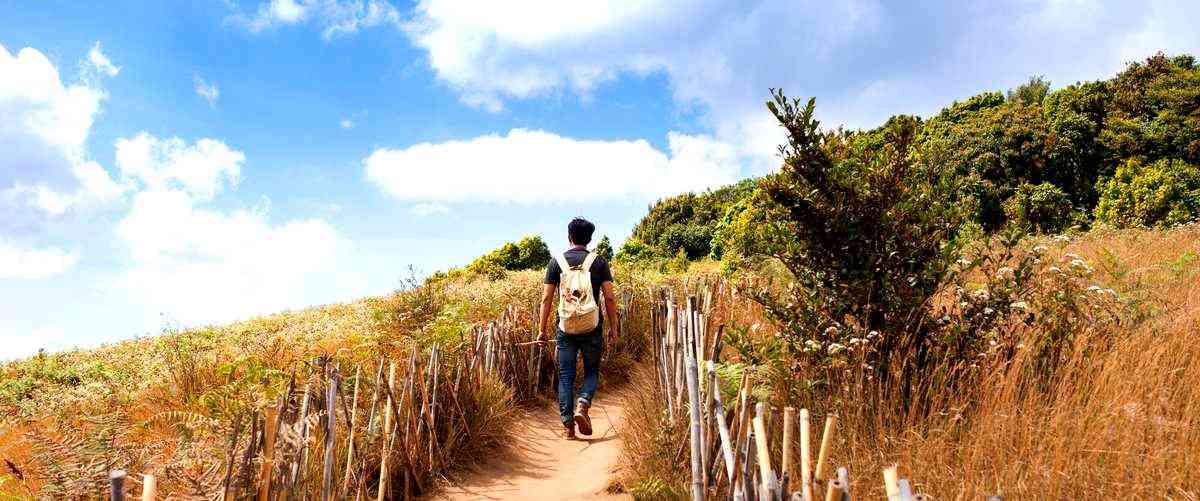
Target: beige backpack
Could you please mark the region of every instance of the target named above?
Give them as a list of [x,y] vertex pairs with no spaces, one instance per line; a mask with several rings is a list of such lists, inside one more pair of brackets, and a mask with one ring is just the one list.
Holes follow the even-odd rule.
[[559,327],[565,334],[582,334],[591,332],[598,326],[600,312],[594,296],[590,276],[590,268],[595,258],[595,253],[589,253],[579,266],[571,267],[562,253],[555,257],[561,271],[559,287],[560,297],[558,308]]

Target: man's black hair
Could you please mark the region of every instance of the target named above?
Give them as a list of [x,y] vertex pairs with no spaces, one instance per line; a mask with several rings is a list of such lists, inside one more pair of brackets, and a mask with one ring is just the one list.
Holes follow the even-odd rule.
[[572,244],[585,246],[589,244],[595,230],[595,225],[585,219],[580,217],[576,217],[569,222],[568,227],[568,232],[569,238]]

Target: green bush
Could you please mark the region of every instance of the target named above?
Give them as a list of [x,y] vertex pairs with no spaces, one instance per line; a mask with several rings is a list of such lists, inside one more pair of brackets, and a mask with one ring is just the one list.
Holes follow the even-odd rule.
[[1136,160],[1127,161],[1119,167],[1113,177],[1101,183],[1099,204],[1096,209],[1096,219],[1116,228],[1139,227],[1168,227],[1193,221],[1200,217],[1200,168],[1179,160],[1163,159],[1148,165]]
[[609,238],[606,234],[595,247],[594,251],[598,256],[606,261],[611,262],[613,258],[613,249]]
[[725,215],[729,207],[750,195],[756,185],[756,179],[747,179],[738,183],[702,193],[688,193],[663,199],[651,206],[646,216],[635,226],[631,238],[617,255],[629,258],[635,255],[627,253],[625,247],[630,251],[637,251],[639,257],[673,258],[681,248],[692,261],[710,255],[712,237],[719,222]]
[[1045,183],[1034,185],[1026,183],[1018,187],[1015,192],[1003,205],[1010,224],[1026,232],[1041,233],[1060,233],[1071,225],[1073,213],[1071,202],[1067,194],[1053,184]]
[[801,103],[776,91],[767,106],[787,132],[787,143],[780,148],[784,161],[781,171],[763,179],[746,212],[768,224],[744,224],[722,240],[754,243],[737,251],[745,255],[758,254],[780,262],[787,270],[789,286],[751,288],[750,293],[782,331],[790,354],[796,358],[825,357],[837,350],[813,349],[826,343],[845,345],[851,337],[865,337],[870,330],[886,333],[872,356],[884,364],[903,343],[922,345],[929,319],[929,300],[951,275],[959,255],[958,232],[967,221],[957,201],[961,178],[941,166],[942,153],[936,149],[924,150],[917,141],[920,120],[906,116],[893,117],[880,129],[863,132],[822,131],[813,117],[815,102]]

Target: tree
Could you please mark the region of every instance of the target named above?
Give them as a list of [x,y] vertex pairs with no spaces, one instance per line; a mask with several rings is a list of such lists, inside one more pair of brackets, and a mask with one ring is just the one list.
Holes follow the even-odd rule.
[[613,249],[609,237],[605,234],[595,248],[595,253],[606,261],[612,262],[613,257]]
[[1140,160],[1129,160],[1120,166],[1112,178],[1102,183],[1100,200],[1096,210],[1096,219],[1117,228],[1138,227],[1168,227],[1193,221],[1200,217],[1200,167],[1177,160],[1163,159],[1145,166]]
[[1006,97],[1008,102],[1023,105],[1040,105],[1049,93],[1050,82],[1045,80],[1043,76],[1032,76],[1028,82],[1008,92]]
[[1010,225],[1024,232],[1037,233],[1060,233],[1072,224],[1073,207],[1067,194],[1051,183],[1043,183],[1036,185],[1026,183],[1018,187],[1013,195],[1005,202],[1004,206]]
[[752,293],[781,328],[792,353],[801,353],[805,339],[823,334],[845,341],[845,336],[866,335],[867,331],[886,332],[875,356],[886,362],[892,350],[907,342],[922,345],[930,298],[952,273],[960,247],[957,235],[965,220],[957,199],[960,193],[959,176],[940,165],[944,154],[935,148],[923,149],[916,139],[922,123],[911,116],[895,116],[879,129],[863,132],[822,131],[813,116],[816,101],[789,100],[780,90],[766,105],[787,132],[787,143],[779,147],[784,164],[778,173],[763,178],[745,213],[768,224],[743,226],[756,232],[747,240],[758,242],[752,247],[738,250],[766,256],[784,265],[792,285],[784,288],[764,287]]

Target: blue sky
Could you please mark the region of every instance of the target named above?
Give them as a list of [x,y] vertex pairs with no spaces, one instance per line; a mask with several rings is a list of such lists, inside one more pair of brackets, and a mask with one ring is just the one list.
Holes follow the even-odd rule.
[[1037,73],[1058,85],[1110,76],[1127,62],[1157,52],[1200,52],[1200,4],[1191,1],[1095,2],[1081,0],[902,3],[877,1],[502,2],[346,0],[67,2],[40,0],[0,4],[0,341],[0,359],[156,333],[166,326],[194,326],[391,291],[411,264],[423,273],[458,265],[506,241],[535,233],[561,248],[567,219],[583,214],[619,243],[653,200],[666,195],[716,186],[772,170],[779,132],[761,106],[769,87],[782,87],[794,96],[817,96],[819,116],[829,125],[873,126],[896,112],[929,115],[945,104],[983,91],[1012,88]]

